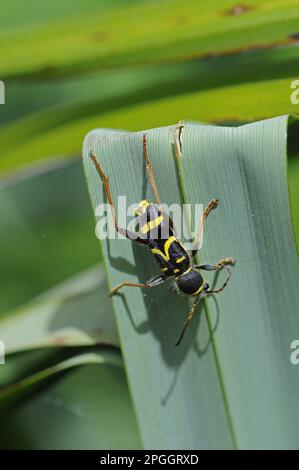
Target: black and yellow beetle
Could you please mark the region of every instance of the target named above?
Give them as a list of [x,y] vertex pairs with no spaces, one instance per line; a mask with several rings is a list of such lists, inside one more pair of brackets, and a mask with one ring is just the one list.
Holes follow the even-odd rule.
[[[114,225],[117,231],[132,240],[148,246],[160,267],[161,274],[144,283],[133,283],[125,281],[116,286],[108,294],[112,296],[125,286],[145,288],[150,288],[161,284],[169,278],[175,278],[174,289],[188,295],[194,296],[195,300],[191,306],[180,336],[176,344],[179,345],[184,335],[186,328],[192,319],[199,301],[205,296],[221,292],[226,286],[231,276],[231,272],[227,266],[234,264],[235,260],[231,257],[222,259],[214,265],[194,265],[192,261],[196,254],[201,243],[205,221],[211,211],[217,207],[218,199],[212,199],[207,206],[203,213],[193,250],[189,254],[175,234],[175,229],[171,220],[161,208],[161,203],[148,153],[146,134],[143,134],[143,152],[149,177],[156,200],[155,204],[147,200],[141,200],[135,211],[135,217],[138,217],[138,236],[118,225],[110,189],[109,178],[104,172],[102,167],[91,150],[89,154],[103,182],[109,204],[111,208]],[[210,290],[209,285],[204,279],[200,270],[215,271],[225,267],[228,275],[223,285],[219,289]],[[174,137],[175,149],[178,155],[181,155],[180,135],[183,124],[179,123],[176,127]],[[167,237],[161,235],[167,230]]]

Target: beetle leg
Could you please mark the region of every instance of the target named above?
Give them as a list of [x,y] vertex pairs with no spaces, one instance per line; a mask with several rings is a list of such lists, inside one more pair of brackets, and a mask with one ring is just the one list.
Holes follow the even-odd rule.
[[[172,220],[161,208],[161,201],[155,180],[154,173],[150,160],[149,155],[147,144],[147,137],[145,133],[143,135],[143,151],[146,164],[147,172],[148,170],[149,177],[154,194],[156,202],[163,215],[164,218],[168,220],[168,225],[171,230],[174,234],[176,234],[176,230],[174,224]],[[173,233],[169,232],[169,236]]]
[[155,277],[148,281],[144,283],[133,283],[125,281],[119,284],[112,289],[111,289],[109,293],[109,297],[111,297],[117,293],[120,289],[127,286],[128,287],[150,288],[157,286],[163,283],[167,278],[167,276],[160,275],[160,276]]
[[221,287],[219,289],[211,290],[206,291],[206,294],[209,295],[213,294],[218,293],[224,290],[227,285],[229,281],[231,276],[231,272],[229,268],[227,268],[227,265],[234,265],[235,263],[235,259],[231,257],[226,258],[222,259],[215,264],[217,265],[203,265],[195,266],[196,269],[200,269],[208,271],[216,271],[220,269],[225,268],[228,273],[228,275],[225,281]]
[[144,158],[146,163],[146,167],[154,194],[157,205],[159,206],[161,205],[161,201],[157,187],[155,180],[154,173],[152,166],[150,162],[149,154],[147,144],[147,137],[145,133],[143,135],[143,148]]
[[183,327],[182,331],[178,340],[175,345],[178,346],[181,342],[185,333],[185,332],[195,313],[197,304],[201,298],[200,295],[195,299],[195,300],[191,306],[186,320]]
[[219,200],[214,198],[210,201],[208,205],[205,209],[201,217],[200,222],[199,228],[195,241],[193,250],[191,252],[191,257],[193,257],[197,254],[198,250],[201,245],[203,237],[204,228],[206,220],[211,211],[217,207],[219,202]]
[[147,244],[145,240],[139,237],[136,237],[136,234],[126,229],[119,226],[116,217],[115,213],[116,213],[114,206],[110,188],[109,177],[105,173],[101,165],[94,154],[90,150],[89,156],[93,162],[96,169],[102,180],[107,197],[111,210],[113,221],[116,231],[120,233],[130,240],[138,242],[143,244]]
[[210,264],[202,265],[196,265],[195,267],[196,269],[200,269],[208,271],[213,271],[218,270],[227,265],[234,265],[235,263],[235,258],[231,257],[227,257],[220,260],[214,265],[208,265]]

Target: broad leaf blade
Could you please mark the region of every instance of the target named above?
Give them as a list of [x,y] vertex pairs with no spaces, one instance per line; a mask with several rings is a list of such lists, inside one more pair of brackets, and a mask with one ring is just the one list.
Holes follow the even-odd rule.
[[239,448],[298,448],[298,436],[295,431],[298,420],[297,392],[299,384],[298,375],[290,361],[290,345],[299,326],[298,267],[289,207],[286,168],[286,140],[288,116],[277,118],[247,125],[235,129],[187,125],[182,134],[183,155],[180,161],[188,201],[195,204],[201,196],[206,201],[215,195],[222,201],[216,214],[209,220],[203,250],[200,256],[201,262],[215,262],[224,256],[232,255],[238,258],[230,288],[218,298],[221,318],[215,337],[216,349]]
[[[168,292],[164,285],[151,290],[128,289],[113,301],[117,314],[121,342],[144,445],[155,448],[222,448],[236,445],[241,448],[294,448],[299,445],[296,434],[298,378],[289,360],[289,346],[298,327],[298,271],[289,208],[286,177],[286,140],[288,117],[278,118],[238,128],[224,128],[211,126],[187,125],[182,133],[183,155],[177,166],[172,151],[173,127],[148,131],[150,154],[162,200],[169,204],[176,202],[207,202],[213,197],[219,197],[222,203],[208,222],[203,250],[200,254],[201,262],[215,262],[223,256],[235,256],[237,260],[230,286],[214,302],[212,298],[205,302],[208,313],[199,312],[180,349],[173,346],[187,313],[188,303]],[[143,162],[141,133],[130,134],[101,130],[89,134],[84,145],[84,162],[93,208],[103,199],[101,182],[88,158],[88,151],[91,147],[110,176],[113,194],[126,194],[129,205],[145,197],[153,198],[147,183]],[[114,285],[124,279],[146,280],[157,273],[157,268],[146,250],[125,240],[102,242],[110,285]],[[211,331],[219,310],[220,324],[215,333]],[[281,265],[285,273],[281,276]]]
[[[189,340],[184,342],[179,349],[174,346],[188,311],[188,301],[168,292],[167,286],[161,286],[150,292],[137,289],[127,289],[125,295],[112,299],[116,310],[122,347],[143,441],[146,448],[210,448],[217,447],[228,448],[233,446],[230,430],[212,349],[208,348],[210,335],[204,316],[197,316]],[[84,159],[90,194],[95,208],[103,198],[101,181],[87,155],[88,149],[92,148],[99,157],[110,179],[114,194],[126,194],[128,206],[146,197],[152,198],[146,178],[142,152],[142,134],[109,133],[102,131],[90,134],[85,143]],[[111,286],[125,279],[143,281],[159,273],[148,249],[133,245],[129,240],[108,240],[103,246],[108,269],[108,276]],[[150,131],[150,149],[162,200],[170,204],[181,201],[176,171],[172,154],[172,144],[173,132],[172,128],[163,128]]]

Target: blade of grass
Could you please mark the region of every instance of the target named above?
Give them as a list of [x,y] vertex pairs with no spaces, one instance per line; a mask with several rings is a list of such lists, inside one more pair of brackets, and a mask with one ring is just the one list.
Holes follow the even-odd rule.
[[55,374],[62,372],[70,368],[80,366],[86,364],[106,364],[106,363],[118,366],[122,364],[120,356],[117,352],[111,352],[109,353],[86,353],[72,357],[41,371],[23,379],[22,380],[7,387],[2,388],[0,392],[0,400],[3,400],[9,397],[17,395],[21,392],[28,389],[33,386]]
[[[256,120],[286,113],[297,113],[298,105],[292,104],[290,100],[290,85],[296,76],[287,78],[226,86],[195,92],[186,93],[155,100],[151,102],[140,103],[82,117],[78,116],[77,109],[74,114],[70,113],[67,122],[60,123],[59,112],[49,116],[45,114],[44,128],[40,129],[41,115],[31,117],[27,120],[4,128],[0,134],[0,141],[3,149],[11,149],[3,153],[0,162],[0,171],[6,171],[18,166],[27,164],[49,156],[56,155],[60,159],[61,152],[66,155],[74,155],[80,150],[83,137],[90,129],[99,126],[135,130],[140,127],[149,128],[158,125],[166,125],[170,121],[183,119],[211,122],[238,122]],[[24,139],[24,129],[28,131],[27,136],[28,140]],[[51,119],[47,125],[47,118]]]
[[[242,14],[234,14],[235,0],[215,0],[209,4],[204,4],[190,0],[169,0],[162,2],[146,2],[133,5],[126,5],[111,12],[87,13],[79,18],[69,18],[34,28],[28,31],[3,34],[1,40],[1,66],[2,78],[14,77],[27,74],[39,74],[47,76],[89,69],[100,69],[124,65],[183,60],[190,58],[224,54],[256,48],[266,48],[295,43],[299,16],[298,1],[288,0],[264,1],[252,0]],[[31,55],[26,54],[30,49]]]
[[105,113],[131,105],[155,100],[165,97],[244,83],[296,76],[298,68],[298,54],[299,46],[295,46],[265,50],[255,50],[229,56],[217,57],[212,57],[208,60],[191,61],[180,63],[143,66],[132,68],[120,68],[116,70],[71,76],[61,80],[46,79],[40,80],[12,81],[6,91],[6,104],[3,108],[0,117],[0,122],[4,123],[41,110],[43,111],[30,119],[21,121],[8,129],[4,128],[5,138],[3,145],[9,145],[10,128],[11,134],[18,131],[20,142],[30,139],[33,132],[41,132],[50,127],[64,124],[72,120],[99,113]]
[[[21,32],[24,30],[32,29],[58,20],[67,15],[67,17],[80,17],[87,13],[94,14],[95,12],[98,14],[108,10],[112,10],[119,7],[123,4],[127,4],[128,0],[111,0],[98,2],[98,0],[90,0],[87,2],[82,2],[79,0],[52,0],[51,4],[51,8],[41,8],[38,0],[28,0],[26,3],[26,9],[20,9],[18,0],[11,0],[2,10],[0,20],[1,33],[7,33],[7,31]],[[136,1],[140,2],[140,0],[129,0],[130,3]]]

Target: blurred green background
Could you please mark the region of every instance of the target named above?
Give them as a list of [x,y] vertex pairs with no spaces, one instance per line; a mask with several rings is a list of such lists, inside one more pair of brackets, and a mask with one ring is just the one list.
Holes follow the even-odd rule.
[[[8,426],[0,428],[0,446],[4,448],[137,448],[141,446],[137,424],[129,392],[110,304],[106,297],[105,273],[102,265],[80,159],[83,139],[87,132],[96,127],[136,130],[172,124],[182,119],[227,125],[253,121],[283,114],[299,112],[299,104],[293,104],[290,99],[292,81],[299,78],[299,1],[247,1],[241,3],[225,0],[211,2],[164,0],[89,0],[83,3],[76,0],[45,1],[29,0],[24,7],[16,0],[2,4],[0,20],[0,78],[5,83],[5,104],[0,106],[0,339],[5,339],[7,349],[6,366],[0,366],[0,411]],[[298,247],[299,227],[299,158],[295,154],[289,160],[289,185],[294,225]],[[44,429],[39,426],[41,421],[47,423]]]

